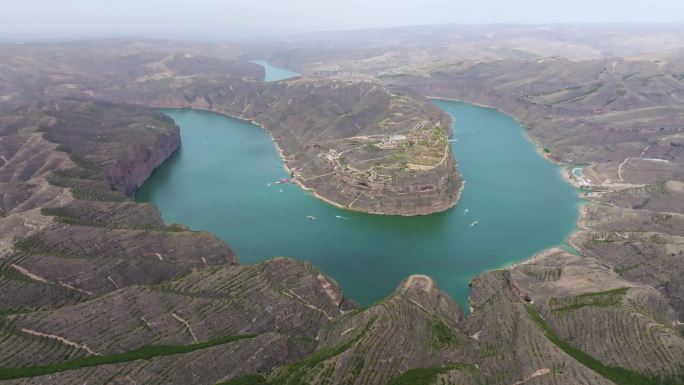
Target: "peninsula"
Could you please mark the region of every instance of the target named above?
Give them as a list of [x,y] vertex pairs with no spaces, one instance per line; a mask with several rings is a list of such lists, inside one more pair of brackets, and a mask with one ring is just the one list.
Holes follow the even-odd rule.
[[[259,65],[235,59],[226,59],[186,53],[164,53],[141,56],[139,46],[119,43],[112,47],[98,47],[93,54],[111,65],[105,72],[91,70],[87,63],[93,59],[72,45],[56,45],[56,60],[47,61],[36,53],[10,45],[0,59],[12,72],[6,75],[0,93],[5,103],[16,104],[36,98],[69,98],[102,100],[155,107],[203,109],[255,122],[266,129],[272,137],[295,181],[329,203],[352,210],[377,214],[416,215],[445,211],[456,204],[462,184],[448,140],[451,128],[451,118],[423,96],[381,85],[376,82],[362,82],[303,77],[272,83],[262,83],[263,69]],[[78,77],[58,76],[48,69],[57,63],[70,73],[80,73]],[[24,80],[29,77],[47,79],[35,88],[26,89]],[[24,60],[30,60],[34,66],[16,66]],[[125,73],[127,67],[139,69]]]
[[[635,32],[626,27],[590,27],[569,34],[566,27],[482,26],[446,26],[342,33],[287,43],[238,44],[158,41],[114,41],[1,45],[0,57],[0,385],[59,384],[389,385],[493,384],[627,385],[684,383],[683,292],[684,199],[681,101],[684,88],[681,52],[671,50],[684,44],[678,31]],[[142,183],[181,146],[178,126],[157,107],[204,109],[256,122],[270,133],[294,179],[328,201],[355,210],[374,213],[412,215],[443,211],[455,204],[462,185],[449,144],[449,117],[422,95],[459,99],[496,107],[518,118],[546,156],[575,170],[589,203],[582,207],[579,228],[569,239],[577,254],[553,247],[522,262],[480,273],[470,281],[468,313],[428,275],[410,274],[386,297],[364,308],[347,298],[333,277],[304,261],[280,257],[243,265],[230,247],[215,235],[164,221],[157,207],[130,199]],[[262,56],[306,75],[293,79],[264,84],[262,69],[249,61]],[[635,41],[664,52],[651,54]],[[478,231],[488,225],[483,223],[465,230]],[[336,252],[334,243],[321,254]]]

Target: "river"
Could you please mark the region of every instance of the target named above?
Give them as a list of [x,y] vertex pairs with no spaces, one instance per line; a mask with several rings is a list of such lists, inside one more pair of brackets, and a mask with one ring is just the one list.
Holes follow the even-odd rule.
[[[441,213],[416,217],[378,216],[342,210],[325,203],[295,185],[277,185],[272,182],[288,176],[269,136],[259,127],[247,122],[209,112],[193,110],[163,110],[180,125],[182,146],[170,159],[157,169],[136,195],[137,201],[154,203],[161,211],[165,221],[183,223],[194,229],[212,232],[226,241],[245,264],[254,263],[276,256],[286,256],[309,261],[336,280],[342,287],[346,295],[365,306],[390,294],[401,280],[414,273],[429,274],[462,305],[467,307],[468,280],[483,272],[523,260],[548,247],[564,245],[564,240],[575,228],[580,200],[576,190],[563,179],[560,168],[543,158],[525,134],[525,129],[509,116],[496,110],[459,102],[434,100],[435,104],[454,117],[453,150],[466,184],[456,208]],[[318,217],[316,221],[307,220],[307,216]]]
[[283,68],[274,66],[263,60],[254,60],[251,62],[260,65],[265,68],[265,76],[263,80],[267,82],[283,80],[298,77],[300,74]]

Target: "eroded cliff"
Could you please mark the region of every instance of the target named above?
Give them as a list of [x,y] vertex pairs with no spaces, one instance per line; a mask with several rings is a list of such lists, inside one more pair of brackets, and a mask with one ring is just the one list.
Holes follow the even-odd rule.
[[[447,139],[450,134],[450,118],[422,96],[386,87],[374,82],[340,81],[306,77],[273,83],[260,82],[264,70],[260,66],[213,52],[216,56],[199,55],[191,52],[206,50],[190,44],[185,51],[151,43],[138,45],[121,42],[95,47],[87,45],[81,51],[71,45],[29,48],[12,46],[0,55],[4,82],[0,86],[1,99],[14,104],[37,99],[58,99],[66,97],[102,100],[156,107],[204,109],[256,122],[270,133],[280,150],[284,161],[298,183],[330,203],[353,210],[382,214],[417,215],[447,210],[456,203],[462,183]],[[124,160],[109,169],[110,182],[130,195],[146,176],[147,165],[139,170],[131,165],[144,164],[157,165],[161,158],[143,148],[132,148]],[[175,144],[162,138],[157,145],[165,150]],[[99,71],[91,70],[87,64],[97,60]],[[51,70],[51,65],[64,69],[58,74]],[[54,51],[50,65],[45,52]],[[61,72],[78,75],[62,76]],[[31,78],[31,88],[25,84]]]

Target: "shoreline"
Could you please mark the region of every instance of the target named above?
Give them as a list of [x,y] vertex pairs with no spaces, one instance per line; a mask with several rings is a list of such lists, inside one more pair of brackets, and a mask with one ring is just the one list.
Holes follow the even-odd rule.
[[512,119],[524,129],[524,135],[526,139],[533,143],[535,148],[540,155],[552,163],[558,166],[568,166],[568,163],[557,161],[549,157],[543,150],[544,146],[535,139],[529,134],[531,130],[525,122],[514,115],[494,106],[486,105],[461,99],[443,97],[427,96],[425,97],[431,100],[443,100],[474,105],[483,108],[493,110],[506,115]]
[[[348,206],[332,200],[321,195],[313,188],[306,186],[298,177],[292,177],[291,180],[303,190],[312,194],[315,198],[332,205],[340,209],[355,212],[373,215],[410,217],[423,216],[441,213],[447,211],[456,207],[460,198],[465,184],[465,180],[461,179],[461,185],[456,193],[456,197],[451,205],[442,210],[426,213],[408,214],[386,213],[374,211],[356,210]],[[277,140],[273,136],[269,130],[262,125],[255,121],[242,118],[237,119],[245,120],[263,129],[268,134],[278,153],[283,163],[283,167],[286,172],[291,175],[293,174],[292,169],[288,166],[286,158],[282,149],[279,145]],[[458,176],[461,177],[461,173],[457,171]],[[446,149],[450,149],[449,145]]]
[[[315,198],[340,209],[348,211],[373,215],[410,217],[417,216],[430,215],[444,212],[453,208],[456,206],[461,196],[461,195],[465,182],[463,179],[453,204],[443,210],[428,213],[408,214],[394,214],[372,211],[356,210],[350,207],[334,201],[319,194],[314,188],[307,186],[297,177],[292,177],[292,181],[303,190],[314,196]],[[253,120],[232,116],[221,113],[220,114],[249,122],[259,127],[267,133],[275,147],[283,164],[283,169],[292,176],[293,172],[291,168],[288,165],[284,152],[269,130],[261,124]]]
[[[574,165],[565,163],[550,158],[543,150],[544,147],[530,135],[526,124],[522,120],[511,114],[496,107],[479,103],[454,98],[430,96],[425,96],[430,100],[442,100],[469,104],[503,113],[511,118],[523,128],[525,138],[531,142],[534,146],[539,155],[558,167],[562,178],[572,187],[579,190],[582,189],[572,182],[571,170],[567,169]],[[575,230],[568,234],[564,239],[564,243],[581,255],[584,255],[581,249],[571,242],[572,237],[578,232],[584,229],[579,225],[583,223],[582,217],[583,213],[582,207],[590,202],[583,198],[580,191],[578,197],[580,201],[577,208],[578,217],[575,223]],[[556,245],[548,248],[532,255],[522,261],[501,267],[500,269],[508,269],[522,264],[529,263],[542,256],[544,256],[554,250],[563,250]],[[580,163],[586,165],[592,165],[588,163]]]
[[[390,214],[356,210],[343,205],[321,195],[313,188],[307,186],[298,178],[294,177],[292,180],[298,187],[314,196],[317,199],[340,209],[352,212],[357,212],[374,215],[395,216],[408,217],[434,214],[450,210],[457,206],[462,196],[466,181],[461,178],[461,184],[458,189],[454,203],[447,208],[443,210],[425,214]],[[283,150],[271,132],[263,125],[257,121],[236,115],[232,115],[216,109],[189,107],[158,107],[161,108],[168,108],[184,110],[188,109],[206,111],[253,124],[266,132],[271,140],[282,162],[282,167],[288,175],[292,175],[292,170],[289,165]],[[510,269],[523,264],[530,263],[536,259],[560,251],[569,252],[562,248],[557,244],[533,254],[517,262],[511,262],[499,267],[485,270],[476,275],[475,277],[491,271]],[[578,218],[575,224],[575,230],[568,234],[563,241],[569,248],[574,249],[579,255],[584,255],[580,249],[571,241],[575,233],[582,229],[579,225],[582,221],[581,214],[582,214],[581,207],[584,203],[578,204]],[[513,116],[493,107],[456,99],[428,97],[431,99],[438,99],[470,104],[480,107],[501,112],[509,116],[524,128],[524,126]],[[577,187],[571,181],[568,169],[569,165],[565,164],[559,164],[544,156],[544,158],[548,160],[559,168],[559,171],[564,180],[573,187]],[[538,152],[542,155],[538,143],[533,140],[526,132],[525,137],[533,144]],[[587,201],[581,198],[582,201]]]
[[[310,193],[317,199],[340,209],[352,212],[357,212],[374,215],[395,216],[406,217],[428,215],[447,211],[456,207],[462,196],[465,186],[466,181],[461,178],[461,183],[456,193],[456,198],[451,206],[443,210],[425,214],[416,214],[408,215],[379,213],[357,210],[352,209],[318,194],[315,189],[307,186],[298,178],[295,177],[291,179],[298,187],[305,191]],[[156,108],[164,108],[182,110],[195,110],[213,113],[252,124],[260,128],[266,132],[271,140],[282,162],[282,167],[288,175],[292,175],[292,169],[289,165],[283,150],[271,132],[259,122],[237,115],[233,115],[217,109],[189,107],[188,106],[180,107],[159,106]],[[483,270],[475,275],[471,279],[491,271],[510,269],[521,264],[530,263],[536,259],[559,250],[569,252],[560,247],[560,243],[549,247],[524,258],[516,262],[508,263],[504,265]],[[576,230],[567,235],[563,241],[570,248],[583,255],[583,253],[570,241],[575,233],[580,229],[576,227]],[[452,99],[438,98],[433,99],[451,100],[475,105],[484,108],[499,111],[495,108]],[[561,172],[567,172],[566,167],[559,167]],[[578,216],[577,222],[581,220],[581,216]],[[469,306],[469,302],[463,305]]]
[[554,254],[560,252],[568,252],[557,246],[553,246],[536,253],[530,257],[522,261],[515,263],[505,265],[500,269],[504,269],[508,270],[513,269],[517,267],[522,266],[533,263],[538,260]]
[[[453,203],[441,210],[424,213],[408,214],[390,213],[362,210],[357,210],[336,202],[317,193],[316,189],[306,186],[299,178],[293,177],[292,181],[303,190],[313,195],[315,198],[340,209],[352,212],[362,213],[371,215],[392,216],[409,217],[422,216],[442,213],[454,208],[460,199],[465,184],[465,180],[461,179],[461,184],[457,192]],[[152,107],[155,108],[161,108],[185,110],[197,110],[214,113],[231,118],[250,123],[260,128],[268,134],[283,164],[283,168],[289,175],[293,174],[292,170],[288,165],[287,160],[282,149],[270,131],[262,124],[254,120],[246,118],[242,116],[232,115],[219,110],[200,107]],[[462,176],[457,169],[457,176]]]

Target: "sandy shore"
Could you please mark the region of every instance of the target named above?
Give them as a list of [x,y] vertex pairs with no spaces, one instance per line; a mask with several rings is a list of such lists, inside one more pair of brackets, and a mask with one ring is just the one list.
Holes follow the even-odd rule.
[[544,258],[550,255],[555,254],[560,252],[564,252],[566,251],[558,247],[551,247],[531,256],[531,257],[520,262],[515,263],[504,266],[504,268],[508,269],[512,269],[516,267],[521,266],[532,263],[536,261]]

